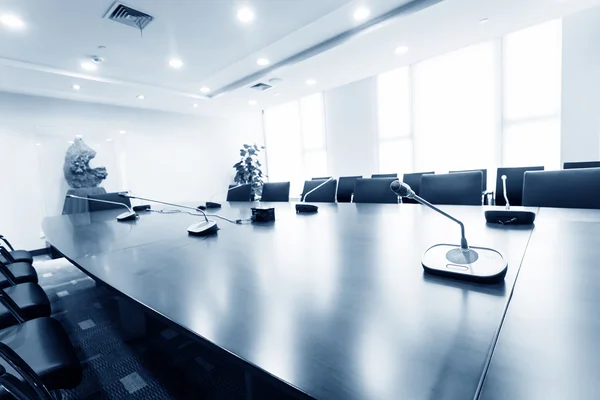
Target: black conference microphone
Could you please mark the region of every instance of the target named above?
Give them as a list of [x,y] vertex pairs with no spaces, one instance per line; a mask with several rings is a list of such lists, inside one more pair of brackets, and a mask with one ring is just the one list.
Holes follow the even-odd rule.
[[501,178],[503,182],[503,195],[506,203],[505,210],[491,210],[485,211],[485,218],[488,223],[495,223],[503,225],[529,225],[533,224],[536,216],[535,212],[527,211],[518,211],[510,210],[510,204],[507,195],[506,182],[507,178],[505,174]]
[[[297,213],[311,213],[318,212],[318,206],[308,204],[296,204],[295,208]],[[322,187],[333,180],[332,176],[325,181],[320,184],[302,196],[301,201],[303,203],[305,202],[308,196]]]
[[166,202],[157,200],[149,199],[131,195],[127,193],[120,193],[121,196],[126,197],[131,199],[135,199],[157,203],[176,207],[181,208],[193,210],[200,213],[204,216],[205,221],[200,222],[190,225],[187,229],[188,233],[194,235],[207,235],[212,233],[216,233],[219,229],[216,222],[217,221],[209,220],[205,212],[200,209],[184,205]]
[[82,200],[90,201],[116,205],[121,206],[127,208],[128,212],[123,213],[117,216],[117,221],[123,221],[134,220],[139,218],[138,214],[131,208],[125,204],[122,203],[105,200],[96,199],[92,198],[76,196],[69,193],[66,197],[71,198]]
[[437,244],[431,247],[423,254],[422,263],[425,272],[436,275],[452,277],[453,278],[484,283],[495,283],[503,280],[506,274],[508,265],[501,253],[493,249],[480,247],[470,247],[466,238],[464,224],[459,220],[453,217],[417,195],[406,183],[396,180],[389,185],[391,190],[399,196],[411,198],[441,214],[458,224],[461,229],[461,245]]

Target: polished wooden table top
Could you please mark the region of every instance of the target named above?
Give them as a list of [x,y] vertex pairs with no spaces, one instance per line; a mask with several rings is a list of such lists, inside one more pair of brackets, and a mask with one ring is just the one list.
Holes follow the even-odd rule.
[[[503,252],[510,265],[503,285],[479,285],[425,275],[420,262],[423,252],[434,243],[459,243],[459,226],[421,205],[321,204],[317,215],[296,215],[293,204],[277,203],[275,223],[234,225],[217,219],[221,229],[216,236],[189,237],[185,228],[200,218],[186,214],[143,213],[137,222],[117,222],[114,218],[119,211],[45,218],[43,228],[48,241],[87,273],[185,329],[309,395],[321,399],[468,399],[474,396],[490,356],[516,275],[532,232],[530,228],[486,226],[483,207],[442,207],[464,222],[470,245],[490,247]],[[249,204],[225,205],[218,213],[231,218],[250,216]]]
[[523,263],[483,388],[481,398],[485,400],[514,399],[595,399],[600,397],[600,315],[599,310],[600,301],[600,210],[544,209],[540,210],[536,222],[536,226]]

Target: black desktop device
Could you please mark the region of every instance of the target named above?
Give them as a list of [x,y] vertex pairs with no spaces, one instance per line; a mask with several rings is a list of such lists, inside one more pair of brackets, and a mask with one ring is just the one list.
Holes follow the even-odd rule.
[[275,221],[275,209],[273,208],[251,208],[252,214],[251,220],[254,222],[268,222]]
[[314,213],[318,212],[318,206],[307,204],[296,204],[295,208],[297,213]]

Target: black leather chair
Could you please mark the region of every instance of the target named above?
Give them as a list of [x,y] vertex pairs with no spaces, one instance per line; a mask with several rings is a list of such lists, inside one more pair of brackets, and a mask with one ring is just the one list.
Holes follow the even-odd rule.
[[262,192],[261,201],[268,202],[289,202],[290,182],[269,182],[263,184]]
[[584,169],[571,169],[555,171],[533,171],[525,172],[524,178],[523,195],[523,206],[566,208],[579,208],[600,209],[600,168],[588,168]]
[[482,205],[482,194],[481,190],[483,177],[482,171],[474,171],[472,172],[442,174],[425,174],[421,178],[420,196],[426,200],[433,204],[464,205]]
[[352,197],[354,193],[355,185],[357,179],[362,178],[362,176],[349,176],[345,177],[340,177],[337,192],[337,203],[348,203],[352,202]]
[[4,262],[0,262],[0,288],[6,288],[13,285],[27,282],[38,283],[38,279],[37,272],[31,264],[23,262],[19,262],[6,264]]
[[572,169],[591,168],[596,168],[600,167],[600,161],[588,161],[586,162],[565,162],[563,165],[563,169]]
[[22,322],[42,317],[49,317],[51,313],[51,309],[50,302],[45,292],[38,284],[32,283],[24,283],[11,286],[4,289],[0,289],[0,330]]
[[244,184],[239,186],[235,185],[229,185],[229,191],[227,192],[227,196],[226,200],[229,202],[247,202],[251,201],[252,189],[252,184]]
[[[301,199],[307,202],[327,202],[331,203],[335,202],[337,185],[337,180],[333,180],[326,182],[322,180],[311,180],[305,182],[302,193]],[[306,197],[307,193],[315,189],[315,191],[311,193]],[[316,189],[320,185],[324,185],[317,189]]]
[[391,173],[389,174],[372,174],[371,178],[397,178],[397,173]]
[[[123,204],[131,208],[131,203],[129,198],[122,196],[117,192],[109,193],[94,195],[87,195],[88,199],[94,199],[114,202]],[[121,209],[124,207],[114,204],[104,203],[92,201],[88,201],[89,212],[103,211],[108,210],[117,209]]]
[[[78,385],[82,377],[82,368],[66,333],[58,321],[49,317],[44,317],[24,322],[0,331],[0,364],[9,373],[14,376],[20,376],[13,366],[31,371],[34,376],[46,390],[71,389]],[[2,389],[0,395],[1,399],[12,398]],[[6,358],[13,358],[9,364]]]
[[450,173],[456,173],[471,172],[475,172],[479,171],[482,172],[483,176],[482,184],[482,188],[481,193],[486,192],[487,188],[487,169],[474,169],[472,170],[450,171]]
[[326,180],[332,178],[330,177],[318,177],[314,178],[311,178],[311,180]]
[[390,190],[390,184],[396,180],[396,178],[361,178],[356,180],[353,201],[355,203],[384,203],[397,204],[399,200],[398,196]]
[[[421,177],[426,174],[434,174],[433,170],[432,172],[411,173],[407,173],[403,175],[403,182],[409,185],[414,192],[418,195],[420,195]],[[418,204],[418,202],[412,199],[406,198],[402,198],[402,203],[409,204]]]
[[8,255],[5,254],[5,252],[1,252],[6,262],[24,262],[33,263],[33,255],[29,251],[23,250],[15,250],[11,243],[4,236],[0,234],[0,242],[2,242],[6,245],[8,249],[7,248]]
[[531,167],[516,167],[498,168],[497,171],[495,197],[496,205],[502,206],[506,205],[503,188],[502,176],[504,175],[507,177],[506,182],[507,195],[510,205],[518,206],[522,206],[522,201],[524,177],[525,172],[530,171],[539,171],[544,170],[544,166],[535,166]]

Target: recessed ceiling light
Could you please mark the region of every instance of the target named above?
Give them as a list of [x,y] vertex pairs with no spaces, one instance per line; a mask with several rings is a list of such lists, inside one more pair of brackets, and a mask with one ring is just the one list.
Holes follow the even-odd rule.
[[196,104],[195,102],[193,105],[194,108],[197,108],[198,106],[197,102]]
[[237,13],[237,18],[242,22],[247,23],[253,21],[255,17],[254,13],[251,9],[247,7],[242,7],[244,8],[239,9]]
[[364,20],[369,17],[370,13],[370,11],[368,8],[364,7],[359,7],[359,8],[355,10],[353,16],[355,20],[360,21]]
[[143,95],[137,95],[136,98],[140,100],[144,100],[145,98],[145,96]]
[[111,142],[112,140],[112,138],[107,138],[106,140],[107,142]]
[[270,61],[268,59],[264,58],[260,58],[257,60],[257,64],[260,66],[265,66],[269,65]]
[[210,88],[206,87],[203,87],[199,90],[203,93],[205,93],[205,94],[210,92]]
[[21,29],[25,27],[25,23],[17,16],[12,14],[3,14],[1,15],[0,16],[0,22],[6,26],[10,28],[17,29]]
[[307,81],[306,79],[306,84],[311,86],[316,84],[316,80],[312,79],[308,79]]
[[409,49],[405,46],[399,46],[394,50],[395,54],[399,55],[403,55],[407,53]]
[[482,18],[479,22],[479,24],[485,24],[489,22],[489,18]]
[[72,89],[76,91],[80,90],[81,89],[80,85],[74,84],[73,86],[72,84]]
[[93,71],[97,70],[97,66],[95,63],[87,61],[81,63],[81,67],[85,70],[89,71]]
[[121,130],[120,129],[119,134],[124,135],[122,134],[126,134],[126,131],[125,130]]
[[172,67],[177,69],[182,67],[183,65],[183,64],[182,60],[178,59],[172,59],[169,61],[169,65]]
[[41,146],[41,143],[35,143],[36,146]]
[[251,100],[247,103],[252,106],[253,106],[257,105],[257,101],[255,100]]

